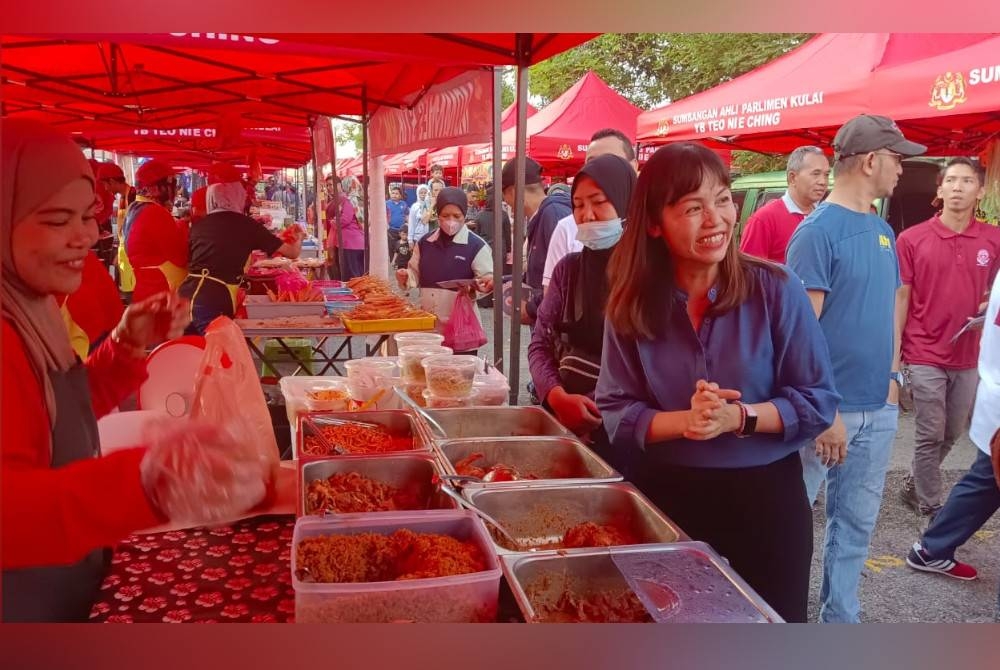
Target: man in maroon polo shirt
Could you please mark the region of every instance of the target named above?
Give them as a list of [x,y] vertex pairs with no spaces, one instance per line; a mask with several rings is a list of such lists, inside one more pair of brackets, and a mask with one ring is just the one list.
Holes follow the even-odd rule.
[[790,155],[787,165],[788,188],[782,198],[770,202],[752,214],[745,226],[740,242],[740,249],[745,253],[761,258],[784,264],[786,260],[786,249],[789,241],[796,228],[824,197],[828,189],[830,169],[829,161],[820,147],[810,146],[797,147]]
[[978,382],[979,330],[970,329],[955,338],[970,319],[984,310],[1000,256],[1000,230],[973,218],[978,202],[985,194],[984,172],[976,163],[964,157],[951,160],[939,176],[937,196],[942,202],[942,212],[929,220],[904,230],[898,237],[897,247],[902,285],[897,293],[896,326],[902,329],[901,355],[906,382],[911,386],[916,420],[915,443],[912,473],[903,484],[902,501],[930,520],[943,503],[940,465],[958,437],[966,429]]

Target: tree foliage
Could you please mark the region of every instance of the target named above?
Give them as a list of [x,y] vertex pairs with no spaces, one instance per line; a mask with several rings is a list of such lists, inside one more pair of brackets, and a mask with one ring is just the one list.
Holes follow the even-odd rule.
[[339,122],[334,125],[335,137],[335,142],[339,145],[353,145],[357,154],[361,154],[363,146],[362,133],[362,127],[360,123],[343,122]]
[[532,94],[541,97],[546,104],[564,92],[590,69],[640,108],[648,109],[706,90],[751,70],[783,54],[802,43],[810,35],[799,33],[637,33],[624,34],[608,33],[532,67],[529,81]]

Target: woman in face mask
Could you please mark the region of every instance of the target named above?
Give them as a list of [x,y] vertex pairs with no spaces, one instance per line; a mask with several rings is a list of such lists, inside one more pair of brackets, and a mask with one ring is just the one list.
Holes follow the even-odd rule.
[[591,442],[596,451],[607,460],[613,461],[600,414],[594,401],[594,391],[600,369],[605,309],[608,293],[606,270],[609,258],[623,231],[623,220],[636,180],[635,172],[627,161],[616,155],[604,155],[589,161],[575,177],[572,188],[573,213],[578,227],[577,239],[585,246],[582,252],[569,254],[557,264],[540,309],[528,352],[531,376],[540,397],[544,403],[568,429]]
[[402,289],[420,287],[420,300],[421,308],[438,316],[438,330],[443,329],[450,317],[456,297],[456,290],[439,288],[439,282],[458,280],[475,280],[475,286],[469,289],[474,298],[475,289],[487,294],[493,290],[493,262],[490,247],[483,239],[468,229],[465,224],[468,202],[466,194],[462,189],[447,186],[438,195],[435,206],[440,227],[414,244],[412,256],[407,268],[397,270],[397,280]]

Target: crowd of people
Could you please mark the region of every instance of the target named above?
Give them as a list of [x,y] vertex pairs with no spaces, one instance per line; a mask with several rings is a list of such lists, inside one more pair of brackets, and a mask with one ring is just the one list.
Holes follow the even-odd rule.
[[[526,296],[511,317],[530,326],[529,367],[539,403],[626,476],[692,538],[710,543],[787,622],[806,622],[813,546],[812,506],[826,485],[820,622],[860,622],[859,582],[880,508],[903,385],[911,388],[917,428],[912,474],[899,494],[927,523],[907,554],[912,569],[965,580],[978,574],[954,554],[1000,507],[997,461],[1000,457],[1000,291],[996,291],[1000,230],[974,220],[986,179],[979,163],[959,157],[944,164],[938,184],[939,214],[896,235],[871,204],[894,193],[904,159],[925,153],[888,118],[864,114],[845,122],[832,142],[832,166],[823,147],[801,147],[788,157],[788,192],[751,216],[740,238],[729,170],[716,153],[694,142],[672,143],[655,152],[640,172],[629,136],[614,128],[595,132],[573,184],[544,188],[542,165],[525,160]],[[128,533],[172,520],[206,523],[247,511],[263,501],[274,474],[248,460],[219,426],[192,424],[151,444],[101,457],[95,418],[111,410],[145,377],[144,357],[151,346],[185,332],[201,332],[216,315],[233,315],[235,290],[252,250],[296,258],[303,238],[279,239],[249,217],[247,187],[234,169],[215,165],[194,223],[179,223],[169,213],[177,194],[176,174],[166,162],[146,161],[136,173],[133,204],[123,174],[105,165],[91,166],[68,136],[39,123],[2,120],[3,376],[2,416],[3,484],[3,616],[7,621],[84,620],[105,571],[111,547]],[[419,303],[447,323],[460,292],[487,297],[495,284],[493,254],[500,253],[511,276],[509,212],[503,212],[503,240],[494,240],[492,189],[449,187],[434,173],[408,207],[398,186],[390,187],[386,207],[392,265],[401,290],[419,290]],[[326,240],[331,276],[350,277],[364,273],[364,210],[356,178],[327,178]],[[120,248],[127,308],[102,272],[94,248],[111,212],[106,195],[121,197]],[[970,423],[977,456],[970,470],[946,496],[940,462]],[[515,203],[514,161],[504,166],[500,187],[506,211]]]

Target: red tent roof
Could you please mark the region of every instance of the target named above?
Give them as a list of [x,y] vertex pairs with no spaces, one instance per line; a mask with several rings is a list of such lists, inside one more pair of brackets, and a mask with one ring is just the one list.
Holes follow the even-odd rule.
[[[543,165],[566,167],[582,164],[590,138],[595,131],[608,127],[620,129],[633,141],[636,120],[641,110],[611,88],[593,72],[588,72],[574,85],[551,103],[529,118],[527,125],[527,154]],[[477,163],[492,160],[492,145],[472,145],[463,149],[463,163]],[[517,129],[511,128],[502,133],[503,160],[513,155]]]
[[[1000,34],[831,33],[820,35],[781,57],[725,84],[640,115],[638,122],[639,141],[657,143],[697,139],[712,145],[785,153],[804,143],[828,146],[838,127],[850,118],[864,112],[891,116],[910,138],[928,145],[932,154],[978,152],[989,137],[1000,130],[1000,66],[996,57],[1000,50]],[[961,76],[964,101],[936,105],[933,94],[943,85],[945,98],[956,94],[957,79]]]
[[[513,103],[501,112],[501,130],[504,131],[515,127],[517,121],[516,110],[516,103]],[[538,112],[538,109],[527,103],[526,110],[527,118],[530,118]]]

